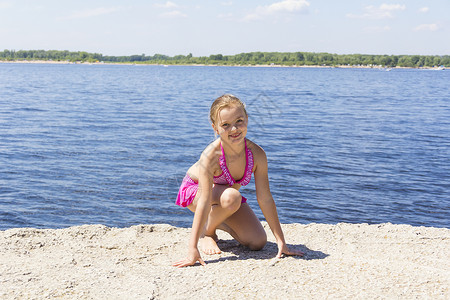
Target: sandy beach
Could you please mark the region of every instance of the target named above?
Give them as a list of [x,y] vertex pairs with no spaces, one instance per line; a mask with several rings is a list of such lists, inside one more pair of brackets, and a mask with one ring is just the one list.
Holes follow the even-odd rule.
[[282,224],[289,245],[306,253],[304,257],[289,257],[275,259],[277,248],[269,228],[264,224],[270,240],[263,250],[255,252],[238,245],[228,234],[219,231],[221,254],[203,257],[207,265],[178,269],[171,266],[172,262],[185,256],[190,229],[173,227],[169,225],[141,225],[123,229],[111,228],[101,225],[88,225],[55,230],[22,228],[0,231],[0,299],[7,299],[253,299],[450,299],[450,229],[386,224],[375,225],[359,224],[339,224],[335,225],[317,224]]

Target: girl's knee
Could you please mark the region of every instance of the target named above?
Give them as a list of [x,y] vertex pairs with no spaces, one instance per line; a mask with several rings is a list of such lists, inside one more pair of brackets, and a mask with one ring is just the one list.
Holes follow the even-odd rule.
[[248,245],[247,245],[250,250],[257,251],[263,249],[267,242],[267,236],[265,233],[259,235],[250,241]]
[[240,193],[240,192],[233,188],[228,188],[222,193],[220,201],[222,207],[227,209],[234,210],[238,210],[241,204],[242,197]]

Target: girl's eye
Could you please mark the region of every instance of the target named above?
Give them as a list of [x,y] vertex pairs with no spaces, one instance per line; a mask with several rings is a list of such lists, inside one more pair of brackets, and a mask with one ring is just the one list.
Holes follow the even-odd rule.
[[228,123],[224,123],[223,125],[222,123],[222,127],[226,128],[227,127],[230,125]]
[[242,123],[243,121],[244,120],[240,119],[236,122],[238,123]]

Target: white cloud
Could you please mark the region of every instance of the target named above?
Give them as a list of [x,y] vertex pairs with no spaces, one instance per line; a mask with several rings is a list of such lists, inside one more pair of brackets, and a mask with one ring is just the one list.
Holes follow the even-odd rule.
[[440,29],[440,26],[437,24],[422,24],[414,28],[414,31],[436,31]]
[[429,11],[429,7],[423,7],[419,9],[419,12],[423,13],[427,13]]
[[406,7],[405,5],[395,4],[382,4],[378,7],[371,5],[365,7],[364,9],[364,13],[359,15],[351,14],[349,14],[345,15],[349,18],[373,19],[378,19],[393,18],[394,16],[394,12],[397,11],[403,11],[407,8]]
[[226,6],[232,6],[233,4],[233,2],[232,1],[229,1],[225,2],[221,2],[221,5]]
[[406,7],[405,5],[395,4],[381,4],[380,6],[380,10],[387,11],[404,10],[406,9]]
[[118,11],[121,9],[118,7],[113,7],[107,8],[103,7],[99,7],[99,8],[92,9],[81,11],[75,12],[72,14],[68,16],[59,19],[66,20],[81,19],[85,18],[96,17],[97,16],[110,14]]
[[175,11],[172,11],[160,14],[160,17],[167,18],[186,18],[187,16],[187,15],[178,10],[173,10]]
[[233,14],[231,13],[222,13],[224,14],[219,14],[217,17],[217,18],[227,20],[233,20],[234,18]]
[[170,1],[165,2],[167,3],[161,4],[155,4],[156,7],[161,8],[171,9],[178,8],[178,5]]
[[296,12],[301,11],[308,7],[310,4],[306,1],[302,0],[298,1],[290,0],[285,0],[285,1],[274,3],[268,6],[264,7],[262,7],[262,11],[267,13],[268,14],[276,13],[281,12]]
[[244,21],[249,21],[261,19],[268,16],[272,16],[285,13],[295,13],[306,12],[311,3],[305,0],[285,0],[283,1],[274,3],[269,5],[263,6],[258,6],[254,12],[244,17]]
[[188,16],[187,15],[179,10],[180,6],[173,2],[169,1],[165,2],[167,3],[161,4],[155,4],[154,6],[158,8],[166,9],[167,10],[171,10],[160,14],[159,13],[159,17],[166,18],[185,18]]

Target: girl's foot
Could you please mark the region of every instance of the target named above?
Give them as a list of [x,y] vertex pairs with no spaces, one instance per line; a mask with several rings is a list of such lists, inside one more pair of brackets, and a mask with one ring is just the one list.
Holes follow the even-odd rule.
[[217,235],[213,235],[215,236],[205,236],[200,239],[200,248],[204,253],[208,255],[219,254],[221,253],[221,251],[218,246],[216,240],[217,242]]

